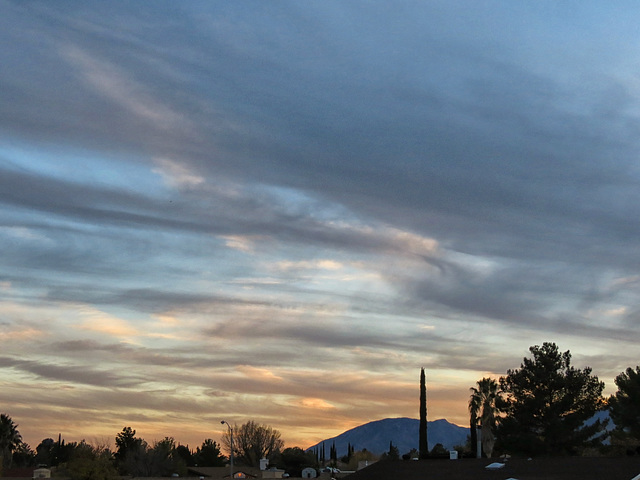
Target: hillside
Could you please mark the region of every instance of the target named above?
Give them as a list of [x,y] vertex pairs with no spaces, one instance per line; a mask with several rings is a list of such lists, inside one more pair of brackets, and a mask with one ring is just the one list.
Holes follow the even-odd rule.
[[[320,442],[308,449],[321,448],[324,442],[326,456],[335,440],[336,449],[338,456],[346,455],[349,443],[357,450],[366,449],[378,455],[389,450],[389,441],[399,448],[400,455],[407,453],[412,449],[418,447],[418,438],[419,420],[408,418],[389,418],[372,422],[356,427],[337,436]],[[428,422],[428,445],[430,449],[439,442],[448,449],[465,443],[470,429],[455,425],[443,419]]]

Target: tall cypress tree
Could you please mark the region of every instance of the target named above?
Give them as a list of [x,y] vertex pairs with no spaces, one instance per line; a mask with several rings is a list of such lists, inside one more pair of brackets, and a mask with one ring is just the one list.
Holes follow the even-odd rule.
[[470,438],[469,442],[471,451],[474,458],[476,456],[477,446],[477,428],[478,420],[476,416],[472,413],[470,416]]
[[423,459],[428,457],[427,425],[427,417],[426,394],[426,380],[424,368],[421,368],[420,381],[420,406],[419,408],[420,412],[419,435],[419,457]]

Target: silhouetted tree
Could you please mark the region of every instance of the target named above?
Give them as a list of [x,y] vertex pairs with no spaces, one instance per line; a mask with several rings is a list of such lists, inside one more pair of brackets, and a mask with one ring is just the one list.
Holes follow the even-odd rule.
[[66,443],[64,439],[62,439],[60,433],[58,440],[53,446],[53,457],[56,465],[67,463],[71,458],[78,444],[76,442]]
[[337,463],[337,452],[335,444],[335,442],[334,440],[330,449],[330,459],[331,463],[335,466]]
[[173,437],[166,437],[162,440],[155,442],[151,448],[146,451],[149,458],[148,463],[151,476],[157,476],[168,477],[174,474],[183,475],[186,473],[186,464],[180,455],[177,454],[177,447]]
[[470,410],[470,434],[468,438],[469,449],[474,457],[476,456],[477,452],[477,435],[478,419],[476,415]]
[[35,462],[36,454],[27,443],[21,442],[18,446],[13,453],[13,467],[27,467],[34,466]]
[[344,463],[348,464],[349,463],[354,452],[354,446],[350,444],[350,442],[349,441],[347,448],[347,454],[342,457],[341,456],[341,461]]
[[630,367],[616,377],[615,382],[618,388],[617,392],[609,398],[609,403],[610,415],[619,433],[623,433],[637,440],[640,440],[640,366],[636,366],[635,370]]
[[121,432],[117,434],[115,439],[116,447],[115,457],[116,465],[123,475],[125,473],[124,468],[128,456],[138,454],[143,440],[135,437],[136,431],[127,425]]
[[277,455],[274,463],[280,468],[284,469],[291,477],[301,477],[303,469],[308,467],[317,468],[318,464],[316,456],[313,451],[305,451],[299,447],[289,447],[291,448],[286,448],[278,455]]
[[444,457],[449,455],[449,452],[441,443],[437,443],[433,448],[430,453],[431,456],[436,457]]
[[587,367],[583,370],[572,367],[570,363],[571,355],[569,351],[561,353],[555,343],[546,342],[541,346],[533,346],[529,349],[533,358],[524,358],[520,369],[508,370],[506,377],[500,377],[500,389],[502,394],[498,399],[498,407],[503,412],[497,431],[497,438],[503,450],[514,453],[543,454],[577,453],[579,448],[600,443],[604,427],[599,420],[590,425],[584,425],[603,404],[602,392],[605,384],[599,381],[597,376],[591,374],[591,368]]
[[423,367],[420,374],[420,398],[419,413],[420,417],[419,424],[419,440],[418,447],[419,445],[420,458],[427,458],[429,453],[428,449],[427,424],[426,386],[426,377]]
[[200,448],[198,447],[194,456],[194,463],[202,467],[217,467],[224,466],[226,462],[225,458],[221,453],[220,447],[216,442],[211,439],[205,439]]
[[13,453],[22,442],[22,438],[17,428],[18,425],[14,423],[10,416],[4,413],[0,415],[0,454],[1,458],[0,467],[4,467],[6,468],[11,467]]
[[149,447],[146,441],[141,438],[135,437],[136,431],[127,426],[123,428],[122,432],[118,433],[115,440],[116,444],[115,460],[117,469],[122,475],[143,476],[150,476],[152,468],[150,456],[148,454]]
[[179,444],[175,448],[174,454],[177,458],[181,459],[185,466],[192,466],[194,462],[193,458],[194,458],[193,454],[187,446]]
[[352,452],[352,457],[347,467],[350,470],[356,470],[358,467],[360,462],[374,462],[378,460],[378,456],[374,455],[373,453],[369,451],[365,447],[361,450]]
[[[269,426],[264,425],[260,425],[252,421],[250,421],[239,427],[236,424],[233,429],[234,433],[233,448],[234,446],[234,459],[237,459],[238,463],[250,466],[258,467],[260,459],[264,458],[271,459],[282,450],[284,444],[280,432]],[[225,432],[222,437],[222,442],[227,450],[230,451],[230,437],[229,432]]]
[[400,459],[400,455],[399,450],[397,446],[393,445],[392,441],[390,441],[389,446],[389,450],[387,453],[387,459],[390,460],[398,460]]
[[477,387],[471,387],[471,396],[469,402],[469,409],[472,423],[480,419],[481,423],[481,430],[482,448],[486,456],[491,458],[495,441],[494,432],[496,424],[496,413],[497,411],[496,402],[498,394],[498,382],[490,378],[483,378],[477,382]]
[[55,442],[53,438],[47,438],[42,440],[36,448],[36,464],[40,465],[53,466],[57,465],[57,462],[54,463],[54,459],[53,455]]
[[98,445],[94,446],[87,444],[84,440],[79,443],[73,442],[66,444],[65,446],[69,454],[68,460],[60,464],[58,470],[63,476],[73,480],[111,480],[117,476],[117,472],[114,465],[112,453],[106,445]]

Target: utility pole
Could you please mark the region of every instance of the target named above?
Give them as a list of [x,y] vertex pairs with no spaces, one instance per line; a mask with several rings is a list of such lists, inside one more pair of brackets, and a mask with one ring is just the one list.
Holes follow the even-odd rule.
[[225,424],[227,425],[230,437],[230,479],[233,480],[234,476],[234,465],[233,440],[233,429],[229,423],[222,419],[221,424]]

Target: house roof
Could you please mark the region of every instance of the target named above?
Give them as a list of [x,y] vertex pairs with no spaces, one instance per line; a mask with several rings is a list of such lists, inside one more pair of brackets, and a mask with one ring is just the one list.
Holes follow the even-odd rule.
[[522,459],[509,459],[503,468],[492,470],[484,468],[495,461],[488,459],[432,460],[408,461],[381,461],[348,476],[347,480],[387,480],[391,478],[400,478],[404,480],[455,480],[482,479],[501,480],[508,479],[529,480],[630,480],[640,473],[640,457],[546,457],[548,458]]

